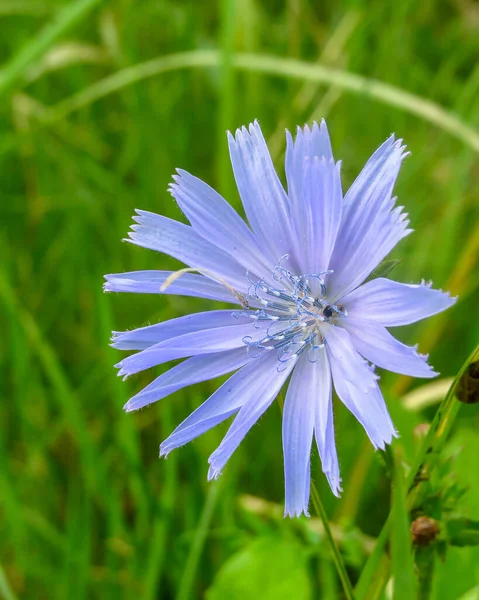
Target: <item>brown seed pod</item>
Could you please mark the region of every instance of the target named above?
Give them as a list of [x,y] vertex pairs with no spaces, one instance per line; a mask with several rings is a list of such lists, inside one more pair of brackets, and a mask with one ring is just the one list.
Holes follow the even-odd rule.
[[412,540],[415,545],[423,547],[427,546],[434,541],[440,530],[437,521],[427,516],[420,516],[412,522],[410,530],[412,535]]
[[470,404],[479,403],[479,361],[470,364],[462,376],[455,391],[457,399],[463,403]]

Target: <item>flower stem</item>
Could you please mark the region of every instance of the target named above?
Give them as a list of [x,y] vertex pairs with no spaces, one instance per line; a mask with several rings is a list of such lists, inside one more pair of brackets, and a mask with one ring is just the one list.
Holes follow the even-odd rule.
[[348,575],[345,564],[332,534],[329,524],[328,518],[316,487],[312,483],[311,490],[312,501],[316,511],[322,522],[328,543],[330,547],[334,563],[342,584],[345,595],[348,600],[354,600],[353,588]]
[[416,552],[416,557],[415,557],[418,570],[418,578],[419,584],[417,596],[417,600],[429,600],[431,594],[434,568],[434,549],[432,545],[425,548],[418,548]]
[[[446,440],[454,422],[460,407],[455,393],[459,383],[470,364],[479,359],[479,347],[478,345],[465,362],[456,376],[448,392],[439,407],[419,453],[407,479],[408,497],[408,507],[413,506],[424,476],[429,474],[435,463],[436,459]],[[389,575],[389,561],[384,552],[389,536],[389,529],[391,521],[389,516],[377,540],[376,545],[361,575],[355,590],[358,600],[378,597],[387,582]]]
[[198,526],[195,532],[187,559],[180,582],[177,595],[175,600],[187,600],[191,598],[196,572],[207,535],[209,530],[220,488],[222,482],[221,481],[213,481],[209,486],[205,502]]

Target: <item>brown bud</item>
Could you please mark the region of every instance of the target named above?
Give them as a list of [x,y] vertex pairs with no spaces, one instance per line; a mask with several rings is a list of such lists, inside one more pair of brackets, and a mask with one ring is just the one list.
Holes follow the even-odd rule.
[[412,540],[415,545],[423,547],[427,546],[434,541],[440,530],[437,521],[427,516],[421,516],[412,522],[411,527]]
[[459,382],[455,391],[458,400],[467,404],[479,403],[479,361],[471,363],[463,374]]

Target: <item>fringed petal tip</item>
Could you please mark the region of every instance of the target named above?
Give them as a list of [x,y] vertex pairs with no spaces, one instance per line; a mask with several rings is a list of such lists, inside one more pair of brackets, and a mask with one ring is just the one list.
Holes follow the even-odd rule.
[[108,274],[103,276],[105,280],[102,287],[103,287],[103,292],[108,293],[117,291],[116,287],[116,283],[117,275],[115,274]]
[[141,218],[146,218],[151,215],[156,216],[155,213],[151,213],[151,211],[147,211],[143,209],[134,208],[135,215],[134,213],[133,217],[133,221],[134,220],[138,222]]
[[324,472],[330,487],[331,491],[335,497],[340,498],[341,494],[342,494],[343,490],[341,486],[341,478],[337,474],[333,474],[329,472]]
[[110,341],[110,345],[113,346],[114,343],[117,342],[118,338],[129,332],[125,331],[117,331],[113,330],[111,333]]
[[396,429],[392,428],[389,434],[390,435],[385,436],[382,441],[374,441],[370,438],[375,450],[379,450],[384,451],[386,447],[386,446],[391,445],[394,438],[398,439],[400,437],[398,432]]
[[171,451],[171,448],[168,448],[163,445],[165,444],[161,444],[159,448],[159,458],[163,458],[166,460],[168,456]]
[[141,410],[139,409],[143,407],[136,406],[134,401],[136,397],[133,397],[124,404],[123,409],[127,413],[136,411]]
[[[285,505],[284,518],[294,518],[304,516],[309,518],[310,516],[308,504],[307,502],[304,506],[300,507],[288,506],[288,504]],[[324,472],[330,487],[331,491],[336,498],[340,498],[341,494],[342,494],[341,479],[337,474],[332,474],[328,472]]]
[[299,135],[303,134],[308,135],[313,133],[316,134],[320,132],[324,134],[328,134],[326,122],[323,117],[319,123],[315,119],[310,127],[307,123],[303,127],[299,126],[296,127],[296,134]]
[[[130,225],[130,229],[133,230],[137,229],[139,224],[140,225],[141,225],[147,216],[153,214],[148,211],[147,211],[140,209],[134,209],[134,214],[132,215],[132,219],[133,223]],[[123,241],[128,241],[128,239],[124,239]]]
[[171,442],[171,438],[173,437],[173,434],[172,434],[160,444],[159,449],[159,458],[162,458],[167,459],[167,458],[172,451],[177,449],[177,448],[181,447],[182,444],[176,444]]
[[451,296],[451,293],[440,288],[433,288],[433,280],[428,280],[422,279],[419,285],[424,288],[430,289],[434,292],[438,294],[442,294],[443,300],[445,304],[442,310],[444,310],[455,304],[460,296]]
[[172,176],[173,181],[168,184],[167,190],[172,196],[176,198],[176,194],[183,189],[190,183],[194,182],[199,181],[198,179],[187,171],[180,168],[176,168],[175,172]]
[[304,507],[300,509],[296,508],[296,509],[285,507],[284,516],[284,518],[293,518],[300,517],[303,515],[308,518],[310,517],[310,516],[307,504]]
[[123,361],[120,361],[120,362],[114,365],[114,367],[118,369],[117,375],[118,377],[122,377],[123,382],[124,381],[133,373],[128,372],[124,367]]
[[259,132],[261,134],[261,129],[259,123],[256,118],[253,123],[250,123],[247,127],[243,125],[243,126],[235,130],[234,134],[228,130],[227,135],[229,141],[234,143],[238,143],[243,142],[246,136],[253,136]]
[[[303,127],[297,126],[294,136],[286,129],[287,148],[288,146],[287,155],[292,151],[290,157],[295,165],[295,170],[302,170],[301,163],[304,158],[308,156],[317,156],[321,158],[331,159],[333,155],[331,145],[331,141],[325,120],[323,118],[318,125],[318,121],[313,121],[312,125],[305,124]],[[290,171],[289,176],[295,176],[295,174]],[[301,174],[297,171],[296,176]]]
[[207,478],[208,482],[215,480],[216,480],[221,476],[222,472],[222,470],[212,464],[211,463],[208,471]]
[[400,160],[402,160],[412,154],[407,148],[406,144],[403,144],[403,138],[396,139],[395,133],[391,133],[389,137],[386,141],[386,144],[389,143],[394,151],[398,151],[401,153]]
[[433,378],[439,375],[439,372],[434,371],[433,367],[427,362],[429,358],[429,353],[421,354],[418,350],[418,343],[412,347],[413,351],[413,355],[422,360],[425,364],[426,370],[424,374],[418,376],[429,378]]

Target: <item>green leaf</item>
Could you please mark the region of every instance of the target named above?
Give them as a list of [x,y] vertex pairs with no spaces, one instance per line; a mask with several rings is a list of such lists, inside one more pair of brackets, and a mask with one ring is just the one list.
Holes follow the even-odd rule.
[[206,600],[255,600],[259,599],[264,600],[309,600],[311,596],[311,583],[309,577],[306,550],[294,539],[275,537],[271,536],[258,538],[230,558],[220,569],[213,584],[206,593]]
[[366,280],[366,282],[379,277],[385,277],[402,261],[399,259],[385,259],[375,268]]
[[392,558],[391,565],[394,582],[393,595],[394,600],[398,600],[415,597],[416,581],[414,570],[414,563],[412,551],[409,516],[406,501],[406,492],[403,471],[402,473],[400,462],[396,457],[394,465],[394,472],[392,496],[392,512],[391,545]]
[[463,517],[456,517],[458,518],[451,519],[447,521],[446,526],[447,534],[450,544],[454,546],[474,546],[479,545],[479,521],[477,521]]

